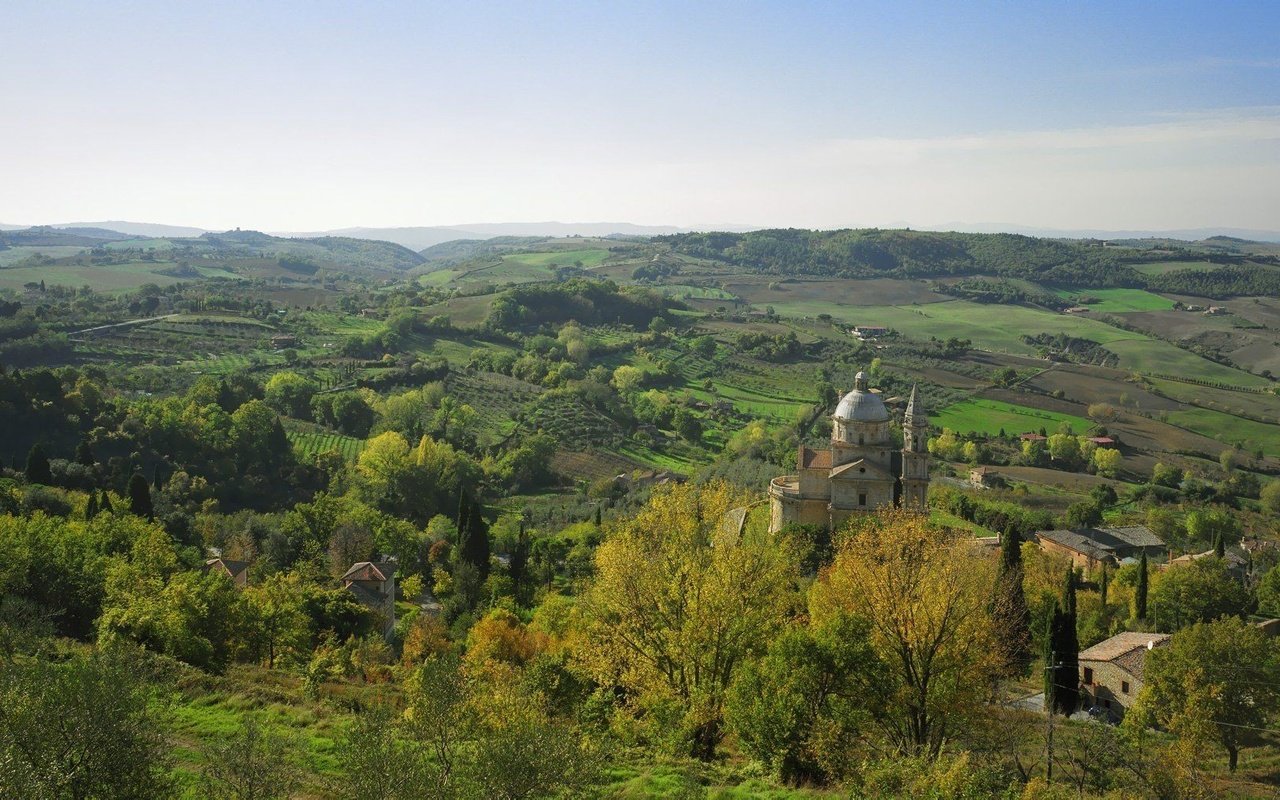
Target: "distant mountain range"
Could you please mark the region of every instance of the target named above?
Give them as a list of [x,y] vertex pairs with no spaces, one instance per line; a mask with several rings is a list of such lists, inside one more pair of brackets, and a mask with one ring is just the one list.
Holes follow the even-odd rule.
[[[484,240],[507,236],[566,237],[651,236],[699,231],[747,232],[762,227],[733,224],[689,227],[640,225],[622,222],[567,223],[550,221],[519,223],[480,223],[446,226],[380,227],[358,227],[312,232],[272,232],[277,236],[293,238],[343,237],[392,242],[418,252],[445,242],[461,240]],[[888,227],[911,227],[921,230],[981,233],[1011,233],[1048,238],[1149,239],[1171,239],[1198,241],[1217,236],[1226,236],[1261,242],[1280,242],[1280,231],[1224,227],[1160,230],[1054,229],[1003,223],[949,223],[937,225],[917,226],[905,222]],[[103,229],[133,236],[164,238],[171,237],[192,237],[214,231],[192,227],[121,221],[63,223],[46,226],[58,229]],[[0,230],[20,230],[30,226],[0,223]]]
[[1093,239],[1172,239],[1188,241],[1198,241],[1221,236],[1260,242],[1280,242],[1280,231],[1223,227],[1159,230],[1056,229],[997,223],[955,223],[917,227],[918,230],[966,232],[971,233],[1011,233],[1044,238]]

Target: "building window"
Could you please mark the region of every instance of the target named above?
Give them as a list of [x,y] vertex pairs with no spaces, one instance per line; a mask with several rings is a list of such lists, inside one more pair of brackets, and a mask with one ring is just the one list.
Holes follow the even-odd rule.
[[865,507],[867,504],[867,495],[864,493],[860,493],[858,497],[859,497],[859,505]]
[[858,442],[859,446],[864,445],[864,437],[861,433],[858,438]]
[[1122,693],[1128,694],[1130,691],[1130,684],[1126,681],[1122,681],[1121,687],[1122,689]]
[[1083,671],[1083,682],[1088,685],[1092,685],[1093,681],[1093,669],[1086,667]]

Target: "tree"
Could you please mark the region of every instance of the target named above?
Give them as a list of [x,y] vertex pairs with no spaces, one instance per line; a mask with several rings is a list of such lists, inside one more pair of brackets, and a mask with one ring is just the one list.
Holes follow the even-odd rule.
[[1208,622],[1224,616],[1239,616],[1247,611],[1250,600],[1249,591],[1231,574],[1227,564],[1216,558],[1201,558],[1190,564],[1171,567],[1160,574],[1150,593],[1150,610],[1157,629],[1163,631],[1174,631],[1198,622]]
[[1066,509],[1065,518],[1068,526],[1072,528],[1081,528],[1096,525],[1103,521],[1102,509],[1094,499],[1088,499],[1074,502]]
[[682,408],[675,411],[673,419],[673,428],[680,437],[688,442],[695,443],[701,440],[703,433],[703,427],[700,419],[694,413]]
[[459,516],[461,521],[458,554],[460,559],[473,567],[479,574],[481,582],[489,575],[491,553],[487,522],[483,518],[481,506],[464,493],[462,497]]
[[1081,452],[1078,438],[1068,433],[1057,433],[1048,437],[1047,445],[1051,458],[1064,464],[1069,467],[1075,467],[1081,461]]
[[1096,474],[1107,477],[1114,477],[1119,471],[1123,463],[1123,458],[1119,450],[1112,448],[1104,448],[1100,447],[1094,451],[1092,459]]
[[1236,543],[1240,537],[1240,526],[1238,521],[1226,511],[1214,508],[1199,508],[1188,513],[1185,521],[1187,536],[1190,542],[1200,545],[1210,544],[1216,547],[1217,540],[1221,538],[1226,542]]
[[1134,617],[1138,620],[1146,620],[1148,611],[1149,575],[1149,569],[1147,556],[1145,550],[1141,556],[1134,597]]
[[86,520],[90,520],[98,514],[100,510],[96,492],[91,491],[86,502],[85,517]]
[[49,461],[41,446],[38,442],[30,448],[26,461],[25,474],[26,480],[30,483],[36,484],[51,485],[53,481]]
[[1265,509],[1274,514],[1280,514],[1280,480],[1273,480],[1263,487],[1260,494],[1261,501]]
[[202,796],[216,800],[273,800],[290,797],[298,784],[298,772],[291,762],[290,755],[293,745],[290,739],[263,727],[253,715],[243,717],[240,728],[225,742],[207,747],[202,785]]
[[1158,462],[1153,469],[1152,476],[1152,483],[1158,485],[1177,489],[1180,485],[1184,476],[1183,470],[1175,466]]
[[1055,662],[1049,674],[1053,683],[1052,704],[1046,703],[1046,707],[1066,715],[1073,713],[1079,705],[1078,662],[1079,645],[1077,634],[1076,582],[1074,569],[1067,568],[1061,596],[1053,614],[1050,641]]
[[1280,564],[1274,566],[1264,574],[1256,589],[1259,613],[1275,618],[1280,616]]
[[319,388],[314,382],[304,376],[292,371],[282,371],[273,375],[267,383],[264,390],[264,402],[280,414],[298,419],[307,420],[311,419],[311,402]]
[[1260,729],[1272,727],[1280,704],[1280,665],[1274,640],[1258,628],[1238,618],[1227,618],[1220,621],[1196,624],[1174,634],[1166,647],[1156,648],[1147,654],[1144,686],[1141,699],[1143,709],[1174,734],[1186,735],[1193,721],[1208,719],[1217,742],[1228,752],[1230,770],[1236,770],[1240,748],[1261,743]]
[[345,800],[416,800],[423,797],[440,796],[432,794],[431,769],[426,749],[405,735],[403,720],[397,718],[384,705],[374,705],[358,715],[339,744],[336,755],[343,774],[331,781],[328,788],[331,796]]
[[76,655],[64,663],[30,660],[0,665],[0,796],[18,798],[142,798],[170,796],[173,788],[169,770],[172,748],[165,736],[164,721],[147,680],[147,663],[135,651],[119,650]]
[[770,638],[782,625],[797,568],[795,555],[760,531],[749,529],[739,537],[737,526],[724,524],[730,510],[749,504],[749,499],[721,481],[702,486],[680,485],[660,488],[634,517],[620,525],[596,550],[596,579],[583,604],[588,631],[582,659],[602,685],[619,684],[636,694],[673,701],[682,709],[689,753],[701,758],[711,758],[723,734],[723,709],[726,693],[738,669],[749,658],[763,653]]
[[87,439],[81,439],[77,446],[75,453],[75,462],[83,466],[92,467],[97,463],[91,447]]
[[1009,675],[1025,675],[1031,662],[1030,614],[1025,597],[1021,551],[1021,538],[1016,531],[1010,530],[1001,535],[1001,557],[993,606],[993,616]]
[[745,665],[733,682],[726,705],[726,718],[745,752],[775,770],[785,783],[824,783],[840,777],[849,760],[849,752],[868,716],[862,686],[874,682],[879,664],[869,641],[869,626],[865,621],[841,614],[819,627],[792,627],[776,638],[763,658]]
[[274,573],[260,584],[246,587],[243,591],[250,623],[245,628],[256,637],[255,648],[260,659],[265,651],[268,668],[274,668],[278,656],[282,654],[303,654],[310,641],[310,620],[305,611],[305,595],[300,581],[295,574]]
[[846,535],[830,568],[824,572],[810,592],[810,611],[815,623],[821,624],[838,612],[851,613],[869,621],[872,647],[886,667],[883,679],[869,688],[875,721],[894,750],[910,755],[936,758],[945,740],[983,701],[991,676],[1004,668],[990,607],[995,565],[980,555],[955,530],[933,528],[925,517],[901,510],[891,510],[863,520]]
[[136,472],[131,476],[127,489],[130,500],[130,512],[148,520],[154,519],[154,512],[148,483],[141,473]]

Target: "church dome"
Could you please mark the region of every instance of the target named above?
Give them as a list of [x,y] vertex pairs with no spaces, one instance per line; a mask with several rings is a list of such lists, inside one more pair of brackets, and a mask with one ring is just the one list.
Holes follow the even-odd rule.
[[879,395],[868,390],[866,373],[860,372],[855,377],[854,389],[844,396],[838,404],[834,416],[840,419],[859,422],[882,422],[889,421],[890,415]]

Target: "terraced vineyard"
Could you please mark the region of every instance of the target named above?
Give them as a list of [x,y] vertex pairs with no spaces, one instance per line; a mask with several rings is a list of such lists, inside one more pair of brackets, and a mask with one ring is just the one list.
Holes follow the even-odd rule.
[[336,433],[294,430],[287,433],[288,437],[295,450],[303,458],[308,460],[317,455],[335,451],[341,454],[346,461],[354,462],[364,448],[366,441]]

